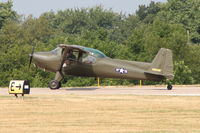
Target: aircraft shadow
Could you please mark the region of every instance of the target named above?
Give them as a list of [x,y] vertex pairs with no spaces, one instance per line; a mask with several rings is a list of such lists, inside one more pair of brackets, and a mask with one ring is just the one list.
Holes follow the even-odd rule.
[[158,88],[154,89],[135,89],[138,90],[147,90],[145,91],[152,90],[156,90],[154,91],[159,90],[168,90],[165,88],[162,89],[161,87],[160,89]]
[[160,89],[149,89],[152,90],[167,90],[167,88],[162,88]]
[[69,91],[82,91],[80,90],[86,91],[90,91],[100,89],[98,88],[68,88],[64,90]]

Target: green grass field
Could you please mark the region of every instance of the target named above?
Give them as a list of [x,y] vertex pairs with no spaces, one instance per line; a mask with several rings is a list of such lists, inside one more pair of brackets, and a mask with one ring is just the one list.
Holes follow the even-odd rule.
[[161,96],[142,96],[120,95],[113,96],[95,95],[86,96],[84,95],[63,95],[43,96],[26,96],[23,100],[22,98],[16,99],[11,96],[0,96],[0,133],[200,133],[200,97],[183,97]]

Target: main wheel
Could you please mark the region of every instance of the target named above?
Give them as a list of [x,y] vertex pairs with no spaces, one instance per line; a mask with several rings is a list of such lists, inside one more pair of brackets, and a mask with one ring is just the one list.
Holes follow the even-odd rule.
[[61,83],[60,82],[56,80],[53,80],[49,82],[49,88],[53,90],[59,89],[61,87]]
[[173,86],[170,84],[168,84],[167,88],[168,90],[172,90]]

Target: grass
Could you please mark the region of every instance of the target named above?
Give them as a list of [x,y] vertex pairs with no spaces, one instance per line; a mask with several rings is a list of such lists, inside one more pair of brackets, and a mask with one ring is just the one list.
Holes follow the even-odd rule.
[[59,95],[47,96],[26,96],[24,99],[20,98],[17,99],[11,96],[0,96],[0,133],[200,133],[200,97],[183,97],[161,96],[142,96],[120,95],[111,96],[96,95],[92,96],[78,95]]

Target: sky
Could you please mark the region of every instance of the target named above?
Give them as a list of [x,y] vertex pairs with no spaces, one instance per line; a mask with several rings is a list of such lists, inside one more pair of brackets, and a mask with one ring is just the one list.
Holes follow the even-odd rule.
[[[98,5],[102,5],[105,9],[109,9],[111,8],[116,12],[121,12],[125,14],[133,14],[137,10],[139,5],[148,5],[151,1],[160,2],[165,2],[168,0],[13,0],[14,4],[13,3],[13,8],[18,14],[22,14],[26,16],[30,15],[31,14],[35,17],[37,17],[41,15],[42,13],[47,12],[52,10],[54,11],[77,8],[83,8],[94,7]],[[5,2],[8,0],[0,0],[0,2]]]

